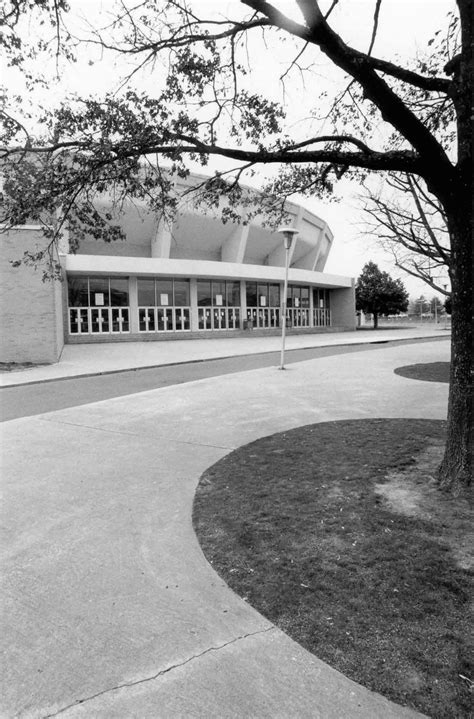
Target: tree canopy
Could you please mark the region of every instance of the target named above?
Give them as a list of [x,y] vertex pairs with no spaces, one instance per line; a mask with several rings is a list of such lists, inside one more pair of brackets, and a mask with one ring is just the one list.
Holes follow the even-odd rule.
[[374,328],[377,328],[379,315],[386,316],[406,311],[409,303],[409,296],[401,280],[392,278],[387,272],[381,271],[375,263],[370,261],[366,263],[356,283],[356,309],[373,315]]
[[[1,220],[6,228],[32,218],[43,223],[50,243],[47,253],[54,272],[56,244],[67,227],[74,246],[85,233],[106,241],[121,236],[112,216],[100,211],[95,200],[107,191],[119,204],[124,197],[141,199],[161,214],[176,211],[172,174],[187,176],[190,162],[206,166],[218,157],[221,164],[209,180],[202,183],[197,201],[206,206],[224,207],[224,219],[238,221],[249,193],[241,183],[255,179],[264,190],[264,207],[272,223],[284,212],[284,200],[296,193],[329,199],[340,177],[364,180],[369,172],[390,173],[392,177],[412,178],[443,214],[449,238],[449,270],[452,293],[453,356],[449,406],[447,450],[440,472],[441,482],[450,487],[470,481],[472,430],[471,394],[472,212],[472,13],[471,0],[458,0],[441,28],[418,55],[403,63],[395,54],[388,58],[377,44],[388,0],[362,4],[369,13],[366,36],[358,43],[346,39],[348,25],[341,22],[354,10],[340,0],[296,0],[283,6],[262,0],[244,0],[217,8],[198,0],[122,1],[108,8],[107,21],[91,12],[86,29],[75,26],[68,5],[61,0],[10,0],[0,21],[3,31],[0,37],[12,64],[23,66],[29,95],[13,92],[4,101],[1,157],[6,189]],[[63,57],[71,62],[86,49],[94,59],[116,57],[121,77],[96,98],[86,94],[44,107],[33,105],[34,92],[44,80],[30,68],[48,51],[59,74]],[[28,23],[35,23],[35,14],[50,32],[35,44],[28,43]],[[293,90],[292,102],[280,102],[271,90],[276,85]],[[331,66],[339,81],[324,84],[321,69]],[[25,260],[37,262],[42,258],[28,252]],[[117,73],[108,66],[106,76],[114,79]],[[298,117],[298,105],[304,105],[304,117]],[[262,56],[271,58],[263,70]],[[260,71],[259,90],[253,82]],[[260,168],[270,168],[264,179]]]

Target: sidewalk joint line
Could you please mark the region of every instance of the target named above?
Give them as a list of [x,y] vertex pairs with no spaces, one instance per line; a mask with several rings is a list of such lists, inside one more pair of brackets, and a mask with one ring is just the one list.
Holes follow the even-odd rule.
[[[86,429],[132,437],[144,438],[150,436],[143,433],[129,432],[122,430],[109,429],[86,424],[70,422],[53,418],[48,418],[41,415],[35,415],[35,419],[42,421]],[[182,440],[174,438],[167,438],[167,441],[177,444],[184,444],[188,445],[221,449],[232,451],[236,449],[236,446],[228,446]]]
[[195,655],[189,657],[183,661],[172,665],[162,670],[151,676],[131,682],[127,682],[101,691],[95,694],[76,701],[64,707],[53,713],[44,715],[42,719],[50,719],[59,715],[70,709],[84,704],[106,694],[126,688],[131,688],[157,679],[173,670],[181,667],[212,652],[219,651],[239,641],[255,636],[277,630],[274,624],[264,629],[242,635],[217,646],[212,646]]

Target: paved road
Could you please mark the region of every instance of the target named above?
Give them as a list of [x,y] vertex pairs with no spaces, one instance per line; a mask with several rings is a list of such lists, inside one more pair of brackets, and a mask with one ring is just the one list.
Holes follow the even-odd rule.
[[[82,377],[43,382],[0,388],[0,422],[87,404],[112,398],[134,394],[152,389],[181,384],[201,379],[278,365],[280,361],[280,352],[268,352],[213,360],[197,361],[153,368],[122,371],[88,377]],[[321,347],[286,351],[285,362],[289,364],[306,360],[340,355],[349,353],[373,351],[387,346],[387,340],[368,345],[348,345]],[[422,339],[391,341],[389,346],[395,346],[432,341],[434,338]]]

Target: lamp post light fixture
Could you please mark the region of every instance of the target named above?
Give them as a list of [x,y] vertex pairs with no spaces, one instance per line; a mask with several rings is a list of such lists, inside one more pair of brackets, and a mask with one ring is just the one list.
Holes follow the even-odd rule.
[[280,227],[276,231],[284,236],[285,257],[285,275],[283,296],[282,309],[282,340],[280,365],[279,369],[284,370],[286,327],[287,301],[288,281],[289,259],[289,254],[293,239],[297,235],[299,231],[292,227]]

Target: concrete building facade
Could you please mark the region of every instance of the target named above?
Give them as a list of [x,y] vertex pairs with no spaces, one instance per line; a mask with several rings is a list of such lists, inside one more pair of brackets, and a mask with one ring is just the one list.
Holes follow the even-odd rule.
[[[28,266],[12,267],[11,260],[18,259],[26,248],[41,247],[43,240],[39,228],[32,226],[19,227],[2,236],[2,362],[55,362],[59,357],[64,343],[146,341],[225,336],[246,332],[278,334],[281,328],[285,258],[284,237],[266,227],[258,217],[248,224],[222,223],[218,209],[212,214],[200,211],[189,202],[182,202],[175,220],[168,224],[136,202],[127,202],[116,217],[126,239],[109,243],[86,239],[75,254],[69,253],[67,241],[60,251],[63,281],[42,282],[40,272]],[[299,230],[290,248],[286,315],[288,332],[324,332],[356,329],[354,278],[326,274],[324,269],[333,241],[332,233],[324,221],[298,204],[287,204],[289,225]],[[198,180],[193,177],[177,186],[178,193]]]

